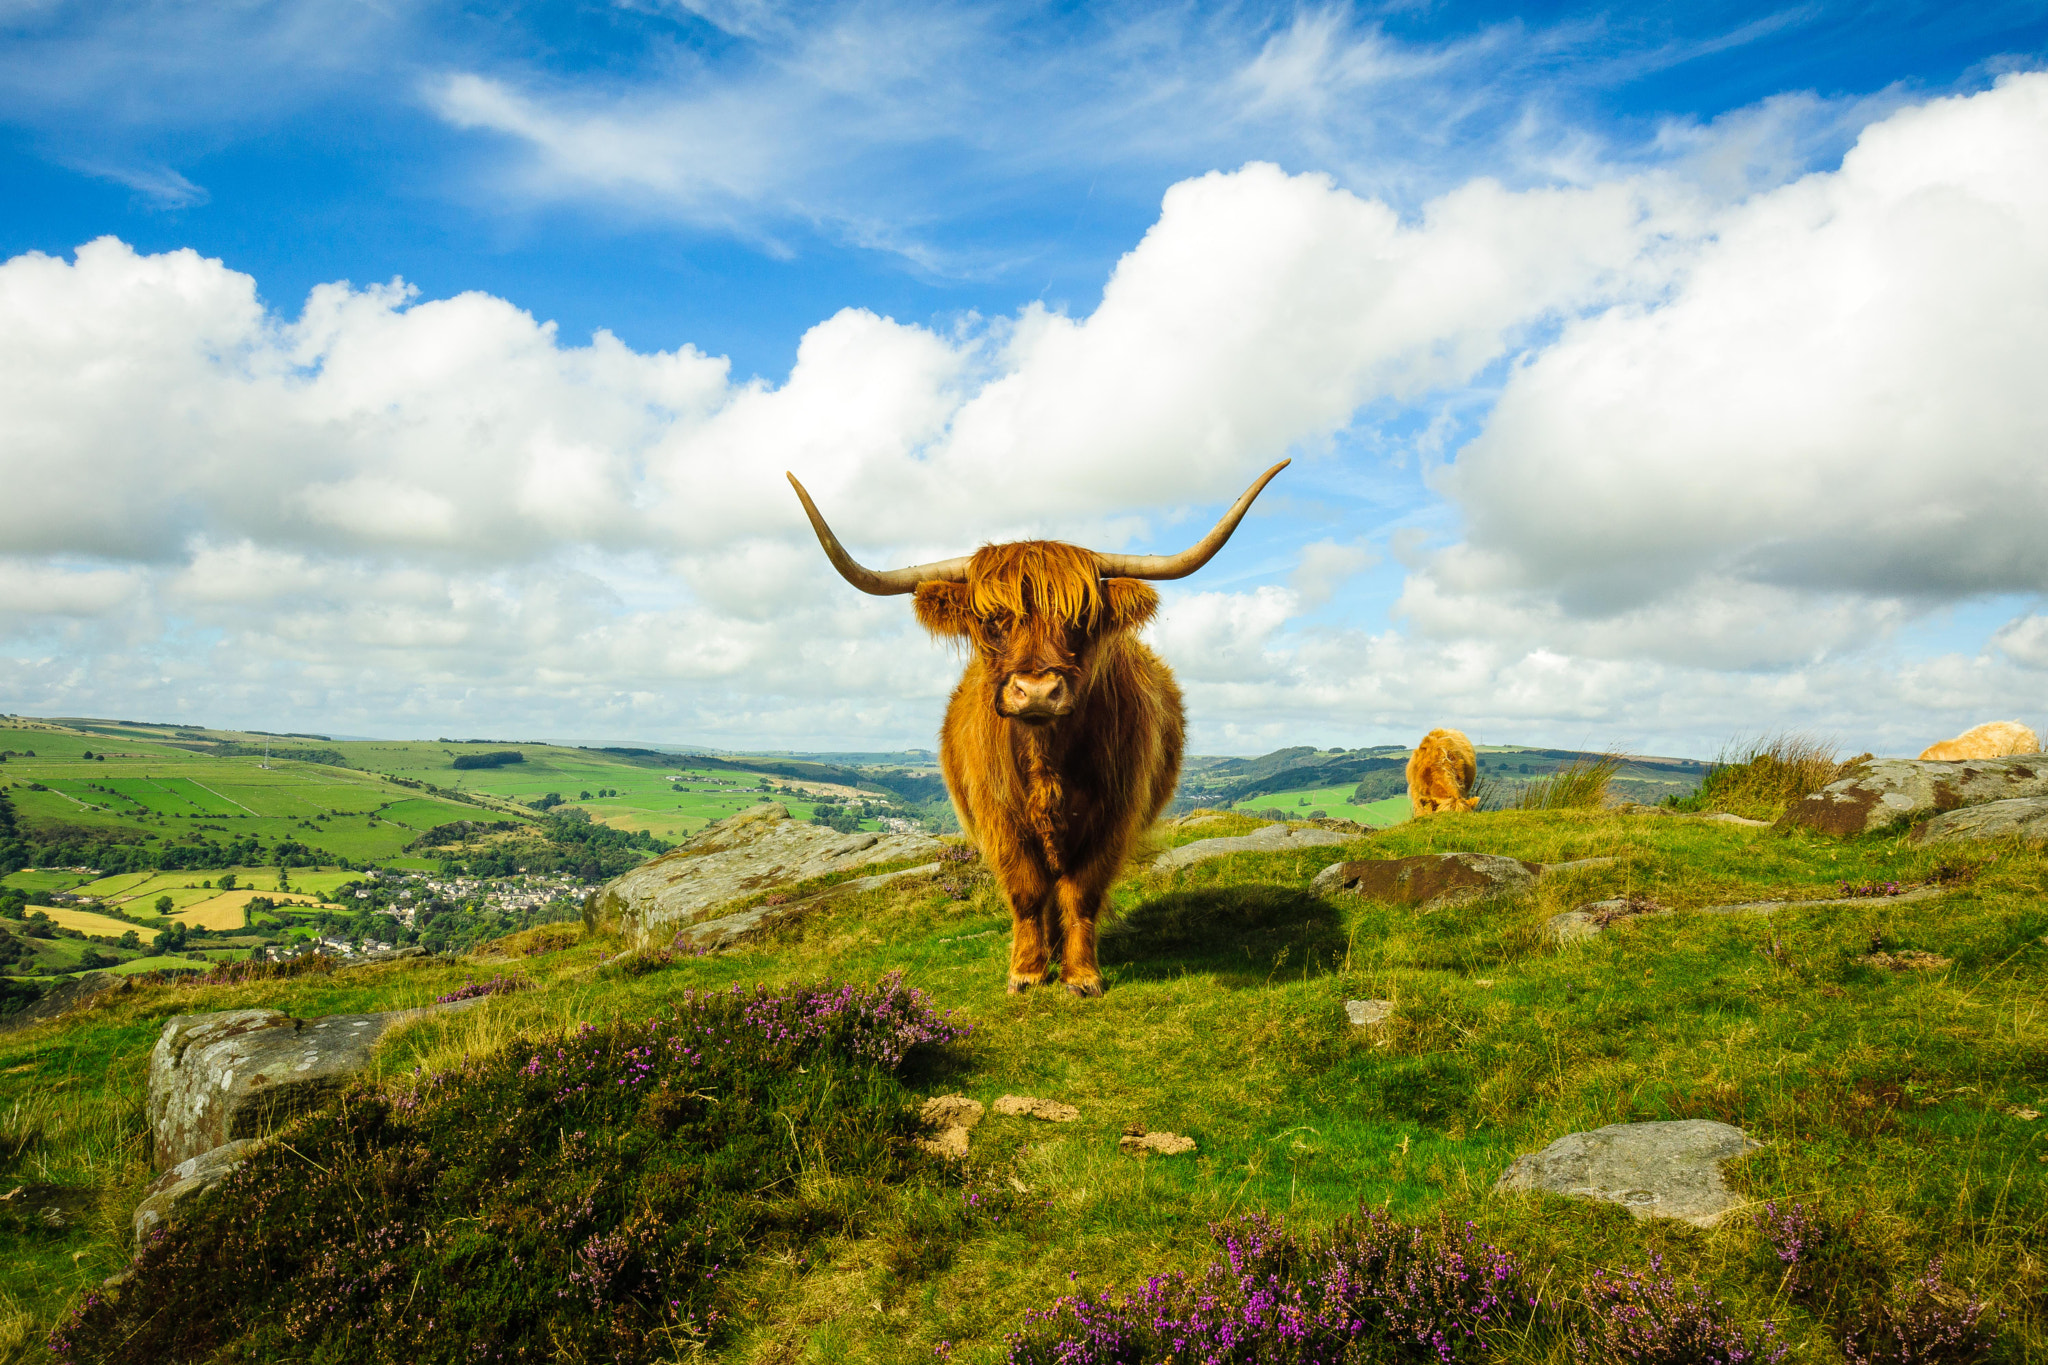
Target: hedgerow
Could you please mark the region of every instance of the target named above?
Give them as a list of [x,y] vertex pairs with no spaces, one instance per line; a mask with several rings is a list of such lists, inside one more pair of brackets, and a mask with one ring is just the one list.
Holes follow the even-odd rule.
[[124,1288],[90,1296],[50,1337],[61,1362],[239,1360],[646,1360],[717,1342],[731,1311],[724,1288],[734,1268],[783,1239],[815,1235],[797,1188],[805,1170],[887,1183],[929,1164],[908,1141],[917,1128],[895,1073],[913,1047],[950,1041],[964,1032],[894,975],[871,987],[827,985],[682,994],[658,1017],[587,1025],[546,1046],[526,1042],[393,1088],[358,1084],[333,1108],[290,1126],[144,1250]]

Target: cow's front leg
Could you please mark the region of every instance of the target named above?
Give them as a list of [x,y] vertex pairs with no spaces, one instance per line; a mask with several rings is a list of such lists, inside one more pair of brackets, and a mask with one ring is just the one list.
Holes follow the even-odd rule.
[[1099,997],[1103,992],[1103,982],[1097,959],[1097,921],[1106,892],[1106,876],[1084,874],[1060,879],[1056,889],[1056,897],[1062,941],[1061,962],[1061,980],[1070,992],[1083,997]]
[[1013,936],[1007,990],[1011,993],[1020,993],[1047,980],[1052,944],[1050,919],[1053,911],[1053,889],[1045,875],[1034,866],[1025,864],[999,868],[1005,893],[1013,911]]

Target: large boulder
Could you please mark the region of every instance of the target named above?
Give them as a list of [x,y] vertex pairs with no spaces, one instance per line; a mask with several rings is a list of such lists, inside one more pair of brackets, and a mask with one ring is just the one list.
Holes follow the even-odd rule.
[[1216,858],[1242,853],[1282,852],[1305,848],[1343,844],[1358,836],[1321,828],[1293,828],[1281,822],[1264,826],[1250,834],[1201,840],[1169,849],[1154,860],[1153,869],[1165,871]]
[[1316,876],[1311,888],[1323,896],[1343,891],[1398,904],[1452,904],[1526,886],[1544,871],[1543,865],[1503,856],[1465,852],[1455,852],[1390,859],[1350,861],[1331,865]]
[[1945,812],[2010,798],[2048,796],[2048,755],[2029,755],[2002,759],[1962,762],[1885,759],[1859,764],[1854,772],[1793,804],[1778,821],[1780,828],[1803,827],[1847,837],[1883,828],[1905,817],[1925,812]]
[[1918,844],[1991,839],[2011,836],[2027,839],[2048,838],[2048,795],[2005,799],[1951,811],[1917,825],[1912,831],[1911,841]]
[[393,1025],[412,1018],[473,1007],[489,997],[476,997],[458,1002],[395,1012],[299,1019],[269,1008],[174,1016],[166,1022],[150,1059],[147,1114],[154,1138],[155,1163],[170,1168],[236,1140],[259,1137],[299,1113],[318,1107],[370,1064],[377,1043]]
[[667,946],[681,928],[715,917],[721,907],[767,889],[889,861],[936,859],[944,845],[923,833],[840,833],[823,826],[793,820],[783,804],[767,802],[712,825],[674,851],[623,874],[594,893],[585,915],[594,927],[622,932],[636,947]]
[[1617,1124],[1561,1137],[1539,1152],[1518,1157],[1495,1183],[1496,1191],[1546,1191],[1574,1198],[1619,1204],[1637,1218],[1670,1218],[1707,1228],[1744,1201],[1726,1185],[1721,1164],[1762,1147],[1736,1127],[1705,1119]]
[[146,1188],[141,1202],[132,1214],[132,1231],[138,1250],[154,1229],[168,1223],[182,1206],[214,1189],[261,1145],[260,1140],[244,1138],[232,1141],[177,1163]]

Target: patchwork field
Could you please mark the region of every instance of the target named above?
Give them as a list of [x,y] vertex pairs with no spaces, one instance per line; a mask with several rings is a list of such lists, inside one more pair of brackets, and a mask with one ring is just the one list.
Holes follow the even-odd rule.
[[1263,795],[1237,803],[1232,809],[1249,812],[1278,808],[1292,819],[1307,818],[1311,810],[1321,810],[1330,818],[1350,820],[1376,827],[1384,827],[1410,819],[1411,807],[1406,795],[1361,805],[1353,805],[1348,800],[1356,784],[1334,787],[1306,788]]
[[118,938],[128,932],[148,933],[146,929],[105,915],[64,907],[37,907],[58,927],[76,930],[85,934]]

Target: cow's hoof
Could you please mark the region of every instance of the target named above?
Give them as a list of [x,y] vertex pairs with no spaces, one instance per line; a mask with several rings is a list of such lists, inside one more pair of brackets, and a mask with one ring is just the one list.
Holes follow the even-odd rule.
[[1007,994],[1021,994],[1035,986],[1043,983],[1046,979],[1044,975],[1029,976],[1012,974],[1008,979]]
[[1067,990],[1074,995],[1083,998],[1099,998],[1103,993],[1103,985],[1099,979],[1092,981],[1080,981],[1067,983]]

